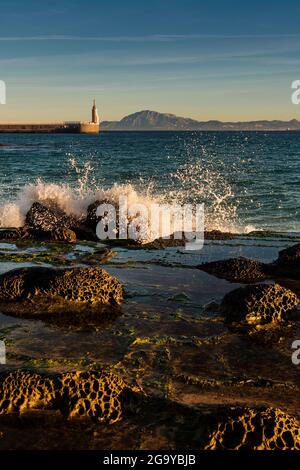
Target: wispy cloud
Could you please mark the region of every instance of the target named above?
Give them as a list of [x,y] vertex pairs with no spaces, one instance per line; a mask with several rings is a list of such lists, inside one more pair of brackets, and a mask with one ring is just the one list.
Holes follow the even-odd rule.
[[290,34],[245,34],[241,35],[227,34],[184,34],[180,35],[176,34],[163,34],[139,36],[92,36],[62,35],[48,35],[26,36],[0,36],[0,41],[9,41],[13,42],[22,41],[88,41],[111,42],[157,42],[180,41],[203,39],[218,39],[222,40],[227,39],[261,39],[300,38],[300,34],[296,33]]

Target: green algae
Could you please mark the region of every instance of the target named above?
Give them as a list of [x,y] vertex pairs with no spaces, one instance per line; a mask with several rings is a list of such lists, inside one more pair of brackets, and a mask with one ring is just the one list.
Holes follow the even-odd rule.
[[23,241],[25,242],[19,242],[14,245],[7,243],[2,243],[2,252],[0,249],[0,262],[28,263],[39,264],[49,264],[55,266],[61,266],[81,264],[92,265],[96,265],[108,262],[116,254],[112,251],[104,246],[99,247],[88,244],[76,245],[70,245],[61,243],[35,242]]

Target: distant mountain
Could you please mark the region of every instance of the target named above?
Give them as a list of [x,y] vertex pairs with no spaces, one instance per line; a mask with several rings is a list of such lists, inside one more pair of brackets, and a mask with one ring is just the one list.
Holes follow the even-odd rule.
[[240,131],[244,130],[257,131],[263,131],[272,130],[277,131],[284,130],[300,130],[300,122],[295,119],[288,121],[273,120],[271,121],[266,120],[243,122],[224,122],[215,120],[205,121],[199,121],[188,118],[180,117],[172,114],[155,112],[156,111],[144,110],[129,115],[118,121],[103,121],[101,124],[101,130],[147,131],[152,130],[201,130],[205,131],[207,130],[218,131],[235,130]]

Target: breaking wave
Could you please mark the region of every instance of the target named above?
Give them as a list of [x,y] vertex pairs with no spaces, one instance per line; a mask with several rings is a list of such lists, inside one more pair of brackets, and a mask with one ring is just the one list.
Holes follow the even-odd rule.
[[237,215],[237,206],[233,201],[233,190],[222,174],[205,167],[202,161],[188,163],[179,167],[175,173],[168,175],[168,183],[165,190],[157,192],[153,181],[146,181],[142,180],[138,183],[132,184],[114,184],[109,188],[97,187],[93,175],[93,168],[89,161],[82,166],[77,165],[76,160],[72,158],[69,163],[77,178],[77,184],[73,186],[67,183],[47,183],[38,178],[36,182],[25,185],[19,192],[15,199],[0,205],[0,227],[20,227],[24,225],[26,214],[34,202],[47,203],[53,203],[61,208],[67,214],[82,220],[86,215],[88,206],[96,200],[105,201],[117,205],[120,196],[127,196],[128,205],[139,203],[148,207],[152,204],[182,204],[189,203],[196,204],[205,203],[205,229],[210,230],[218,230],[244,233],[256,229],[252,226],[243,226],[240,222]]

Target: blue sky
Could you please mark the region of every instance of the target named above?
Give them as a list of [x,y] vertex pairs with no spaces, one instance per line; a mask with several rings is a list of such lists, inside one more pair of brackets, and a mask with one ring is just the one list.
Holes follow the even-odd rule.
[[96,97],[102,120],[118,119],[127,114],[144,108],[191,117],[201,120],[216,119],[231,120],[300,118],[300,107],[291,103],[291,82],[300,78],[300,1],[256,1],[216,0],[211,2],[196,0],[109,1],[79,0],[44,1],[28,0],[0,0],[0,80],[5,80],[7,87],[7,105],[0,105],[0,121],[73,120],[88,118],[92,98]]

